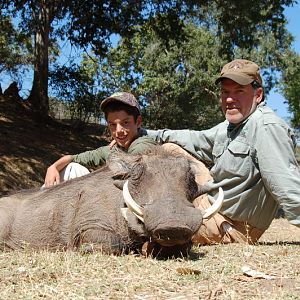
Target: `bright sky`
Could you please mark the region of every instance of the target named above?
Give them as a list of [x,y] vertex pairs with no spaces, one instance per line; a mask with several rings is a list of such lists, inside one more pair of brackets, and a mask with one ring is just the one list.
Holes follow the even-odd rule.
[[[292,33],[295,38],[295,40],[293,44],[293,48],[296,52],[300,54],[300,1],[297,2],[299,3],[295,5],[286,9],[285,14],[289,23],[288,24],[287,29]],[[285,100],[280,94],[273,91],[274,92],[271,92],[267,99],[267,104],[274,110],[275,110],[278,115],[288,121],[289,115],[288,109],[288,105],[284,103]]]

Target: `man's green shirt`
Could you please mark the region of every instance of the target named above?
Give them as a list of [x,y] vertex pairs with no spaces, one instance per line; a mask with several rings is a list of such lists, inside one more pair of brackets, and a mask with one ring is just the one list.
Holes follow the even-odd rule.
[[295,156],[295,138],[293,132],[284,121],[277,116],[272,110],[261,103],[257,108],[243,123],[236,126],[225,121],[210,129],[201,131],[181,130],[163,130],[155,131],[147,130],[147,133],[158,141],[163,142],[167,141],[176,143],[196,157],[211,167],[210,171],[213,178],[209,185],[213,190],[208,196],[212,203],[217,196],[216,188],[223,187],[225,201],[220,212],[234,220],[247,222],[258,229],[264,230],[268,228],[277,212],[279,205],[284,209],[286,218],[295,226],[300,226],[300,172]]

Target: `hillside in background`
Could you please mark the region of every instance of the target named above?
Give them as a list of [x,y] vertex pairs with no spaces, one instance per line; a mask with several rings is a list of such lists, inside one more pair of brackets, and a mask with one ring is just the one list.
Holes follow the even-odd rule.
[[42,125],[34,119],[32,112],[28,103],[17,97],[0,95],[0,195],[3,195],[10,191],[36,187],[40,186],[43,182],[46,171],[48,166],[64,154],[74,154],[95,148],[108,143],[102,135],[104,127],[96,124],[89,124],[82,130],[74,130],[73,127],[66,123],[53,120],[46,125]]

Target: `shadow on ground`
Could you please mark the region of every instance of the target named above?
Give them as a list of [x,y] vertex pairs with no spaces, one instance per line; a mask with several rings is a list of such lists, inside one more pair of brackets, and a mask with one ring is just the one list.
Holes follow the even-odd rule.
[[75,154],[107,144],[107,141],[103,135],[104,127],[97,124],[89,124],[84,129],[76,130],[69,124],[53,120],[49,120],[46,125],[36,121],[28,103],[20,98],[16,99],[10,96],[5,97],[1,94],[0,99],[0,195],[5,195],[9,191],[31,188],[40,186],[43,182],[47,167],[57,159],[64,154]]

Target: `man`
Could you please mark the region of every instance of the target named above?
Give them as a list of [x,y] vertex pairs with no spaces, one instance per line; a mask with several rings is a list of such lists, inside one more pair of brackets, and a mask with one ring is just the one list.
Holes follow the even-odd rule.
[[156,145],[156,142],[148,136],[142,136],[142,131],[140,130],[142,119],[139,105],[136,99],[132,94],[124,92],[114,94],[102,101],[100,108],[104,112],[108,127],[112,137],[115,142],[114,146],[105,146],[100,148],[75,155],[65,155],[52,164],[47,170],[45,178],[45,186],[47,187],[58,184],[62,181],[81,176],[89,173],[89,171],[86,167],[94,168],[105,164],[111,153],[118,151],[122,151],[134,154]]
[[179,130],[171,130],[147,131],[149,135],[155,137],[157,141],[163,142],[168,141],[178,144],[199,160],[207,164],[210,168],[210,174],[213,178],[207,183],[212,191],[199,199],[199,206],[204,207],[215,200],[217,196],[216,192],[218,187],[222,187],[224,191],[224,203],[219,214],[204,224],[194,238],[194,242],[201,244],[238,242],[243,241],[252,243],[257,241],[273,220],[280,204],[281,205],[289,222],[294,225],[300,227],[300,177],[299,168],[295,156],[295,138],[292,131],[285,122],[278,117],[264,102],[264,93],[259,68],[255,63],[247,60],[237,59],[225,65],[216,81],[221,86],[221,108],[227,120],[210,129],[201,131]]

